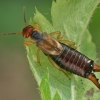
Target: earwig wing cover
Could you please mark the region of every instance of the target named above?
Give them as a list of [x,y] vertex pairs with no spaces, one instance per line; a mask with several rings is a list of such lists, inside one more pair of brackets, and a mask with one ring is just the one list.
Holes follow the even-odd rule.
[[63,50],[61,44],[56,40],[49,35],[47,34],[45,34],[43,40],[42,41],[38,43],[38,47],[41,49],[42,49],[43,52],[48,55],[59,55],[62,51]]
[[[55,1],[57,2],[53,1],[51,9],[51,13],[52,25],[36,8],[36,13],[34,17],[34,23],[38,23],[42,32],[50,33],[56,31],[60,31],[63,33],[65,33],[64,39],[68,39],[76,43],[77,47],[79,44],[81,48],[79,50],[91,58],[94,59],[96,58],[96,54],[95,47],[90,38],[91,38],[91,36],[88,31],[86,31],[89,21],[93,13],[100,1],[100,0],[57,0]],[[41,52],[40,54],[40,58],[41,66],[37,63],[36,57],[36,53],[37,49],[36,46],[28,46],[30,47],[26,47],[27,51],[27,55],[31,70],[35,77],[37,81],[41,94],[42,99],[45,100],[86,100],[90,98],[92,99],[90,100],[99,100],[100,98],[99,93],[97,93],[95,97],[94,93],[91,97],[85,95],[86,91],[91,89],[92,88],[93,88],[95,92],[97,89],[94,85],[93,83],[92,83],[88,80],[72,74],[67,72],[71,80],[68,79],[63,73],[59,71],[50,63],[45,55]],[[89,53],[91,53],[90,51],[92,50],[92,54]],[[32,21],[29,23],[33,23]],[[98,77],[100,76],[99,74]],[[89,95],[91,94],[86,94]],[[88,40],[89,38],[89,42]]]

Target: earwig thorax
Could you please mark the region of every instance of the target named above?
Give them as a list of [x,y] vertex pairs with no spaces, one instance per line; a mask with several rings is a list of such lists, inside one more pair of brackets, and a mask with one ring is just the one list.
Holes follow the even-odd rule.
[[23,29],[22,33],[25,38],[28,38],[32,33],[35,29],[33,26],[29,25],[24,28]]

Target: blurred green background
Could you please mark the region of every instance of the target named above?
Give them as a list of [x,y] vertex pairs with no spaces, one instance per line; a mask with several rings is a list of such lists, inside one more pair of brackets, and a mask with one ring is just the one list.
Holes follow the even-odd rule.
[[[24,38],[22,36],[18,35],[9,35],[11,36],[6,36],[0,37],[0,100],[41,100],[37,86],[34,78],[29,67],[28,61],[27,60],[25,47],[21,44],[24,40]],[[27,22],[29,21],[30,17],[33,17],[35,12],[35,7],[45,16],[50,20],[50,12],[52,1],[53,0],[19,0],[21,1],[15,0],[11,1],[13,0],[6,1],[2,0],[1,2],[0,0],[0,34],[4,33],[13,32],[18,32],[22,30],[24,26],[23,15],[23,6],[27,7],[26,8],[26,16]],[[98,57],[96,58],[100,59],[100,52],[99,54],[100,48],[100,9],[100,5],[99,5],[92,18],[88,27],[90,32],[92,35],[93,42],[96,44],[97,51]]]

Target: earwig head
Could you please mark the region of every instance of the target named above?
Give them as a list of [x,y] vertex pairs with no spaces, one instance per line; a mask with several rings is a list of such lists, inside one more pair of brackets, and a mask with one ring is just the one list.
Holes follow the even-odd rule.
[[29,25],[27,26],[23,29],[22,33],[25,38],[28,38],[32,33],[35,28],[33,26]]

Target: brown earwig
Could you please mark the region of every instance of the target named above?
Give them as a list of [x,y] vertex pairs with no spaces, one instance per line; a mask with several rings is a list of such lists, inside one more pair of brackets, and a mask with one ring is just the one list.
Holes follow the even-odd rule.
[[[67,40],[62,40],[61,33],[59,32],[53,32],[49,34],[48,34],[41,32],[37,24],[34,25],[34,27],[30,25],[27,25],[26,23],[25,14],[24,12],[24,16],[25,28],[23,28],[22,32],[14,33],[8,33],[8,35],[13,34],[21,34],[26,38],[30,38],[30,41],[25,41],[23,44],[27,46],[29,45],[36,44],[39,49],[38,48],[37,55],[37,59],[38,63],[40,63],[39,52],[41,49],[43,53],[47,56],[48,56],[49,60],[56,68],[60,70],[68,77],[64,70],[63,69],[70,72],[75,74],[84,78],[86,78],[90,80],[100,89],[100,85],[97,78],[96,77],[92,72],[92,71],[99,72],[100,70],[100,66],[96,65],[93,60],[90,59],[84,55],[79,52],[75,49],[71,47],[72,46],[75,45],[75,43]],[[57,39],[53,38],[52,36],[54,35],[57,34]],[[72,45],[71,46],[65,45],[67,44],[66,43],[70,45]],[[0,36],[4,35],[6,34],[1,34]]]
[[[100,89],[100,85],[97,78],[96,77],[92,72],[93,71],[100,71],[100,66],[99,66],[93,63],[95,62],[79,52],[75,49],[65,44],[65,42],[71,44],[69,45],[74,45],[74,43],[67,40],[68,41],[63,40],[65,41],[59,41],[59,42],[50,35],[55,34],[61,34],[60,32],[54,32],[49,35],[45,33],[43,33],[38,30],[32,26],[28,25],[30,26],[26,26],[23,30],[23,36],[26,38],[30,37],[32,41],[30,42],[29,40],[26,44],[26,45],[32,43],[32,42],[36,44],[40,51],[41,49],[47,57],[48,55],[48,57],[50,61],[55,67],[59,69],[59,66],[61,71],[65,72],[62,70],[61,69],[63,69],[70,72],[82,77],[86,78],[90,80]],[[60,37],[61,39],[60,35],[58,37],[58,41]],[[39,60],[38,62],[40,62]]]

